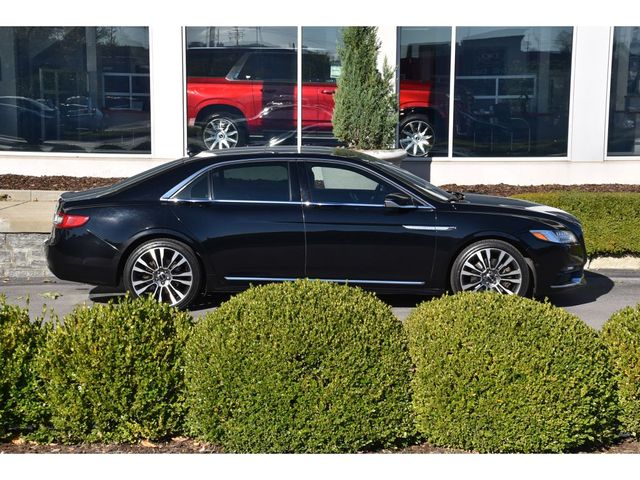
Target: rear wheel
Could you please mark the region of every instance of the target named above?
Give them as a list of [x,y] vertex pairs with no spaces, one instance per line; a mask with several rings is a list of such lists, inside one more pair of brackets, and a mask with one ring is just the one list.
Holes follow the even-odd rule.
[[526,296],[529,289],[529,272],[527,263],[521,253],[514,247],[508,243],[498,240],[483,240],[470,245],[459,254],[453,265],[450,276],[451,287],[454,292],[467,291],[493,291],[505,294]]
[[199,293],[201,274],[200,266],[194,253],[185,245],[172,239],[156,239],[143,244],[134,250],[127,260],[124,269],[124,284],[127,290],[135,297],[150,295],[154,297],[157,301],[167,303],[178,308],[183,308],[189,305]]
[[230,149],[246,145],[246,131],[244,125],[244,121],[235,115],[227,113],[214,113],[206,118],[202,123],[202,142],[207,150]]

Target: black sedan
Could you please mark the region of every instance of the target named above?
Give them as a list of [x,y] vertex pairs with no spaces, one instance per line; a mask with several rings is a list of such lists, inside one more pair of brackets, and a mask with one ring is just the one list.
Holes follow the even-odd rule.
[[347,149],[312,148],[300,154],[284,150],[247,149],[176,160],[110,186],[82,192],[64,193],[59,202],[52,233],[46,244],[49,269],[62,279],[98,285],[123,286],[135,296],[150,294],[160,301],[184,308],[202,291],[233,292],[257,283],[285,281],[303,277],[353,284],[385,293],[437,294],[445,292],[494,290],[506,294],[529,295],[581,285],[586,257],[580,221],[564,211],[521,200],[445,191],[397,166]]

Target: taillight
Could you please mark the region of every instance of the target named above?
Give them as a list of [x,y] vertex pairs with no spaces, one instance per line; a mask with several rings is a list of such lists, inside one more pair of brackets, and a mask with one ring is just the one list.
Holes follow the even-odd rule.
[[89,218],[88,216],[76,215],[72,215],[64,213],[59,212],[54,215],[53,221],[55,228],[66,229],[80,227],[88,222]]

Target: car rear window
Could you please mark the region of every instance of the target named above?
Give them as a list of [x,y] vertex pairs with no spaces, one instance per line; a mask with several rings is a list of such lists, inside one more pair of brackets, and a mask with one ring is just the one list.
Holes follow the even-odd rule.
[[233,201],[290,201],[291,197],[290,191],[288,163],[284,162],[265,163],[223,167],[212,171],[213,196],[214,200]]

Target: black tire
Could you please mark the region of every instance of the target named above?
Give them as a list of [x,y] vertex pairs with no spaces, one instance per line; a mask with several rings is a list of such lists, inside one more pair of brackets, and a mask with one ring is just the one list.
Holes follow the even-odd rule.
[[524,257],[517,248],[506,242],[494,239],[478,241],[468,246],[457,256],[450,273],[450,284],[453,292],[468,291],[496,291],[501,293],[525,296],[529,295],[530,271]]
[[399,127],[398,146],[407,152],[407,155],[413,157],[426,157],[433,149],[437,140],[435,123],[427,115],[421,114],[410,114],[403,119]]
[[150,294],[159,301],[164,302],[181,309],[192,303],[200,291],[202,273],[199,262],[192,250],[182,243],[171,239],[155,239],[139,245],[129,256],[125,264],[123,272],[123,282],[126,289],[134,297]]
[[[216,112],[205,117],[199,124],[200,128],[200,139],[204,147],[205,151],[214,151],[220,149],[227,149],[241,147],[247,145],[247,137],[246,122],[242,117],[226,112]],[[222,135],[222,138],[217,138],[217,135]],[[233,131],[236,134],[229,134]]]

